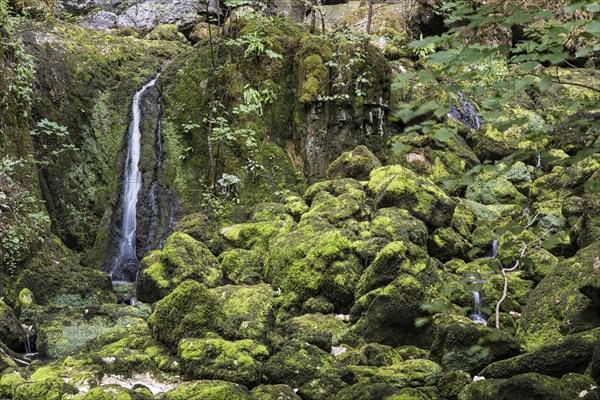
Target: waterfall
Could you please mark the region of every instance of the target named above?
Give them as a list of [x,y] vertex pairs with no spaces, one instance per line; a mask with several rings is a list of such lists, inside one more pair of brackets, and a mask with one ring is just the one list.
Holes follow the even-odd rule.
[[134,95],[132,103],[132,118],[129,129],[126,163],[125,162],[122,201],[122,217],[121,234],[118,243],[117,253],[109,276],[114,280],[134,281],[137,277],[139,262],[136,252],[136,238],[137,222],[136,218],[138,195],[142,185],[142,176],[138,168],[141,146],[141,132],[140,128],[141,116],[140,99],[147,89],[154,86],[158,75],[145,85]]
[[491,248],[488,251],[485,256],[487,258],[494,258],[497,256],[498,248],[498,238],[494,238],[492,244]]
[[541,152],[539,152],[538,151],[537,156],[536,168],[542,168]]
[[482,303],[480,294],[477,290],[473,292],[474,301],[474,305],[472,313],[469,316],[470,319],[477,324],[483,325],[487,325],[487,323],[481,310]]
[[483,125],[484,121],[478,113],[476,108],[463,93],[459,92],[458,96],[459,104],[456,106],[451,106],[450,113],[449,111],[448,116],[452,118],[466,126],[474,130],[479,129]]

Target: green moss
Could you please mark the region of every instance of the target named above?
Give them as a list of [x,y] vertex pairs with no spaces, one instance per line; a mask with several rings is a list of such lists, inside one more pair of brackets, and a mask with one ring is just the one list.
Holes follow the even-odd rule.
[[435,362],[428,360],[409,360],[404,362],[399,363],[388,366],[376,367],[350,367],[359,382],[368,383],[386,383],[397,388],[424,386],[433,385],[437,384],[443,369]]
[[163,395],[164,400],[250,400],[250,392],[243,386],[234,383],[216,380],[203,380],[197,381],[185,382],[179,385],[174,389],[167,392]]
[[460,394],[460,398],[466,400],[493,400],[497,399],[506,400],[526,396],[529,398],[536,398],[552,400],[560,400],[570,398],[575,398],[579,395],[558,379],[535,373],[528,373],[515,376],[510,379],[487,379],[474,382],[470,385]]
[[424,223],[414,217],[406,210],[393,207],[388,208],[382,208],[377,211],[371,222],[370,231],[373,235],[385,238],[391,241],[409,241],[417,245],[424,247],[427,242],[427,228]]
[[212,254],[205,244],[194,239],[185,233],[175,232],[168,239],[162,251],[156,251],[145,257],[142,263],[142,269],[137,289],[137,293],[140,300],[151,302],[157,301],[167,295],[180,283],[187,279],[194,279],[210,287],[218,285],[222,282],[222,272],[217,259]]
[[183,34],[179,32],[177,26],[172,24],[158,24],[152,31],[146,35],[145,39],[150,40],[155,40],[178,41],[183,43],[187,43],[187,40]]
[[414,216],[432,227],[439,227],[449,225],[456,203],[430,181],[419,177],[413,172],[399,165],[392,165],[373,170],[368,185],[369,191],[374,195],[378,208],[394,206],[406,209]]
[[148,321],[153,334],[161,341],[174,348],[182,337],[202,337],[211,330],[215,330],[222,317],[221,311],[215,298],[205,287],[196,281],[186,280],[171,293],[157,303]]
[[327,352],[331,350],[332,345],[339,345],[343,337],[348,330],[348,326],[339,319],[332,315],[314,314],[306,314],[299,317],[294,318],[287,322],[285,329],[286,336],[291,339],[296,338],[300,340],[314,345]]
[[257,285],[245,286],[235,286],[231,285],[223,286],[209,290],[218,303],[223,313],[223,320],[220,326],[224,337],[231,339],[250,339],[264,341],[268,335],[272,330],[274,322],[275,293],[270,285],[263,284]]
[[469,259],[469,257],[472,247],[471,243],[452,228],[437,228],[429,239],[428,246],[428,250],[429,254],[443,261],[447,261],[453,258]]
[[301,399],[294,391],[290,386],[282,384],[277,385],[261,385],[255,388],[251,391],[253,400],[299,400]]
[[263,257],[259,251],[240,249],[234,249],[222,253],[219,258],[225,280],[238,284],[255,284],[261,281],[263,273]]
[[467,187],[466,198],[483,204],[519,204],[526,198],[522,194],[518,192],[510,182],[503,177],[499,177],[488,181],[477,179]]
[[75,394],[79,391],[74,387],[68,384],[61,378],[50,378],[45,380],[32,383],[28,383],[17,386],[14,392],[14,400],[31,400],[36,399],[59,400],[66,394]]
[[182,364],[182,370],[189,379],[212,379],[232,381],[252,387],[257,385],[261,378],[262,360],[268,358],[269,353],[266,347],[252,340],[243,340],[231,342],[215,337],[209,337],[202,339],[184,339],[180,341],[178,353]]
[[345,152],[329,165],[326,172],[328,179],[349,178],[353,178],[359,180],[367,180],[372,169],[381,167],[381,163],[377,157],[365,146],[359,146],[349,152]]
[[18,386],[25,383],[27,381],[21,376],[20,372],[15,371],[3,373],[0,377],[0,396],[4,398],[12,398],[15,390]]

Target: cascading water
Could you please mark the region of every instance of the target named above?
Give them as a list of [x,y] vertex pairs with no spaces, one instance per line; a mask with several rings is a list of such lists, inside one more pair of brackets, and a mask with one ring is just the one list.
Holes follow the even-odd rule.
[[498,238],[494,238],[492,244],[491,248],[488,250],[485,256],[487,258],[494,258],[497,256],[498,248]]
[[145,85],[134,95],[132,103],[132,120],[130,124],[128,141],[127,154],[124,172],[124,178],[122,202],[122,213],[121,234],[118,243],[117,253],[110,274],[113,281],[135,281],[137,277],[139,262],[136,252],[136,241],[137,221],[136,217],[138,197],[142,184],[142,177],[138,167],[141,148],[141,132],[140,128],[141,116],[140,99],[147,89],[154,86],[158,77],[158,75]]
[[487,323],[483,314],[481,310],[482,305],[481,296],[479,292],[478,291],[474,291],[473,293],[474,301],[473,311],[472,312],[469,316],[470,319],[477,324],[483,325],[487,325]]
[[539,152],[538,151],[537,156],[536,168],[542,168],[542,165],[541,152]]

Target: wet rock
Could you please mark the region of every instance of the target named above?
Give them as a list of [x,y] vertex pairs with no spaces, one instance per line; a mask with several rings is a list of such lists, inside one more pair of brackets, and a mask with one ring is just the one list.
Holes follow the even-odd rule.
[[569,335],[565,337],[559,343],[542,346],[535,350],[528,353],[505,360],[495,362],[489,365],[481,372],[483,376],[494,378],[508,378],[512,376],[528,372],[534,372],[551,376],[559,377],[569,372],[583,373],[586,369],[592,360],[594,348],[600,337],[600,327],[590,331]]
[[26,333],[20,322],[15,315],[12,309],[1,300],[0,301],[0,338],[4,344],[13,350],[17,351],[21,351],[26,338]]
[[200,339],[182,339],[177,347],[183,373],[190,379],[207,379],[224,380],[241,384],[251,387],[255,386],[261,381],[262,362],[270,355],[266,347],[250,339],[230,342],[222,339],[215,335],[211,335]]
[[414,216],[433,228],[446,226],[450,223],[456,203],[440,189],[427,179],[418,176],[413,172],[399,165],[393,165],[372,170],[368,188],[375,198],[377,207],[381,208],[394,206],[408,210]]
[[353,151],[343,153],[341,156],[330,164],[327,170],[327,179],[351,178],[359,180],[367,180],[371,171],[376,168],[381,167],[381,163],[377,157],[365,146],[357,146]]
[[209,287],[218,286],[222,281],[222,272],[218,261],[204,244],[183,233],[177,232],[170,236],[163,250],[153,252],[142,261],[142,268],[137,289],[138,298],[143,301],[151,303],[161,299],[171,292],[180,283],[188,279],[194,279]]
[[217,330],[222,317],[222,313],[218,305],[217,299],[201,284],[192,280],[186,280],[171,293],[157,303],[152,314],[149,319],[148,323],[154,335],[161,341],[174,348],[182,337],[203,337],[206,333]]
[[573,390],[566,385],[559,379],[536,373],[527,373],[511,377],[508,379],[487,379],[477,381],[468,386],[460,396],[466,400],[506,400],[518,398],[560,400],[578,397],[579,393]]

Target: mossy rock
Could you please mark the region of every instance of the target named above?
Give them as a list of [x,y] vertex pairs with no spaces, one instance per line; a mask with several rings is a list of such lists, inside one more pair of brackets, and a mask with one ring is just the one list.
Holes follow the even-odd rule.
[[181,218],[177,225],[177,231],[184,233],[199,241],[204,242],[211,239],[215,229],[208,216],[203,213],[198,212],[196,213],[188,214]]
[[433,228],[448,226],[457,203],[429,180],[418,176],[413,172],[399,165],[392,165],[376,169],[371,172],[368,188],[376,200],[377,209],[394,206],[408,210],[414,216]]
[[78,390],[74,387],[66,382],[61,378],[57,377],[58,378],[49,378],[45,380],[31,383],[27,383],[17,386],[14,390],[13,400],[32,400],[36,399],[57,400],[62,399],[64,395],[73,394],[77,394]]
[[231,282],[235,284],[257,284],[262,280],[263,272],[263,256],[260,251],[241,249],[233,249],[222,253],[219,257],[220,264],[226,282]]
[[399,352],[391,346],[384,345],[377,343],[369,343],[358,350],[365,357],[366,365],[375,367],[388,366],[402,362],[403,360]]
[[219,326],[225,338],[234,340],[245,339],[251,339],[260,341],[264,341],[273,328],[274,322],[274,310],[276,293],[271,286],[264,284],[257,285],[237,286],[231,285],[222,286],[208,291],[217,302],[222,313],[223,318]]
[[303,196],[306,202],[310,205],[315,197],[319,192],[324,191],[336,197],[337,197],[343,194],[365,191],[361,183],[351,178],[342,178],[344,179],[327,180],[316,183],[307,188]]
[[[582,202],[583,212],[581,222],[581,229],[578,236],[577,245],[581,247],[584,247],[594,242],[600,240],[600,194],[596,193],[592,194],[585,193],[582,198]],[[600,179],[600,173],[595,173],[596,179]]]
[[304,213],[305,213],[310,209],[302,197],[298,196],[289,196],[285,198],[285,208],[286,212],[294,218],[294,220],[299,221]]
[[401,272],[396,279],[386,286],[375,289],[358,299],[350,313],[351,319],[358,322],[353,325],[349,334],[348,340],[354,340],[351,338],[363,338],[368,342],[378,342],[391,345],[406,344],[422,344],[427,346],[428,336],[413,325],[416,318],[426,316],[421,306],[432,299],[436,286],[433,282],[430,286],[425,279],[421,281],[417,277]]
[[436,136],[440,129],[448,128],[443,125],[435,125],[429,134],[413,133],[395,136],[390,140],[399,145],[397,149],[387,162],[400,164],[437,184],[459,178],[467,171],[480,163],[477,157],[460,135],[454,133],[446,140],[441,140]]
[[162,398],[166,400],[251,400],[251,394],[245,386],[230,382],[215,380],[200,380],[196,381],[185,382],[179,385],[175,389],[165,392]]
[[595,242],[585,248],[580,250],[574,257],[561,261],[532,291],[522,314],[517,332],[517,339],[523,344],[524,348],[530,351],[545,345],[562,341],[565,334],[587,330],[600,326],[600,319],[596,312],[591,299],[580,292],[580,287],[596,276],[595,269],[598,254],[600,254],[600,242]]
[[371,264],[375,259],[381,250],[391,242],[387,239],[379,237],[366,238],[368,239],[357,240],[352,243],[353,250],[363,264],[363,265],[367,266]]
[[454,211],[450,224],[451,227],[462,236],[467,239],[471,239],[471,233],[475,227],[477,223],[477,214],[474,208],[467,202],[463,199],[460,199]]
[[290,233],[278,236],[271,245],[270,250],[265,262],[265,280],[285,293],[293,292],[298,296],[301,303],[311,297],[322,297],[333,304],[337,312],[348,310],[354,299],[354,290],[363,268],[356,256],[353,254],[351,242],[344,236],[343,231],[336,229],[324,220],[314,218],[301,221],[295,229]]
[[552,168],[551,172],[542,176],[534,181],[530,191],[530,197],[538,201],[564,199],[573,196],[581,195],[583,192],[584,185],[596,172],[600,167],[600,155],[597,154],[587,157],[568,166],[556,166]]
[[224,380],[241,384],[250,387],[257,386],[261,379],[262,363],[269,355],[268,349],[263,345],[252,340],[226,341],[215,335],[199,339],[181,339],[178,348],[178,354],[181,361],[182,370],[188,379],[201,379]]
[[487,181],[480,179],[476,179],[472,184],[468,185],[465,197],[469,200],[475,201],[485,205],[496,204],[520,204],[525,200],[525,196],[516,190],[512,183],[503,177],[496,177]]
[[437,386],[440,394],[443,398],[452,399],[456,399],[463,389],[467,386],[472,382],[471,376],[467,372],[459,371],[446,371],[442,373]]
[[419,247],[409,242],[398,241],[390,243],[383,248],[369,267],[363,273],[357,286],[356,293],[356,298],[363,296],[373,290],[389,284],[401,273],[408,274],[415,277],[425,285],[432,286],[439,284],[439,279],[437,269],[438,265],[433,259],[429,258],[426,252]]
[[204,285],[192,280],[186,280],[171,293],[157,303],[152,314],[147,322],[156,338],[172,348],[176,347],[180,339],[185,337],[198,338],[202,337],[209,332],[217,330],[223,315],[215,296],[208,291]]
[[337,379],[343,374],[343,369],[332,355],[324,351],[313,345],[296,340],[292,340],[284,347],[270,358],[264,365],[264,374],[268,377],[271,382],[278,384],[287,384],[295,388],[299,388],[313,380],[329,377]]
[[[522,279],[519,272],[515,273],[507,272],[508,284],[507,297],[501,305],[500,310],[505,313],[514,312],[520,313],[525,305],[530,293],[534,286],[534,282],[528,280]],[[485,299],[486,303],[491,305],[496,304],[498,300],[502,297],[504,286],[504,279],[501,275],[495,274],[486,279],[481,291],[483,299]]]
[[125,387],[114,384],[112,385],[104,385],[93,388],[80,398],[83,400],[110,400],[114,399],[125,400],[150,400],[154,397],[145,396],[133,390],[125,388]]
[[407,210],[394,207],[388,208],[379,208],[371,222],[370,228],[370,232],[375,236],[386,238],[390,241],[408,241],[422,247],[426,246],[428,233],[426,225],[421,221],[410,214]]
[[559,379],[536,373],[527,373],[514,376],[508,379],[487,379],[474,382],[470,385],[461,393],[460,398],[467,400],[511,400],[517,398],[559,400],[575,398],[579,397],[579,392],[574,391]]
[[298,396],[290,386],[283,384],[276,385],[260,385],[254,388],[251,392],[253,400],[301,400],[301,397]]
[[[446,317],[440,321],[436,321],[435,338],[431,348],[430,358],[441,363],[445,370],[462,371],[474,374],[492,362],[514,356],[519,353],[520,347],[513,337],[502,331],[496,331],[490,328],[473,323],[466,317],[450,319]],[[474,346],[481,346],[478,351],[473,351]]]
[[292,318],[285,326],[285,333],[288,338],[293,339],[295,338],[314,345],[327,352],[331,350],[332,345],[339,345],[342,338],[349,328],[344,322],[332,315],[314,314],[306,314],[299,317]]
[[1,300],[0,301],[0,337],[3,343],[10,348],[16,351],[18,350],[22,350],[22,346],[26,339],[26,333],[21,324],[15,315],[12,309]]
[[339,226],[340,223],[351,218],[359,221],[364,220],[370,215],[370,208],[366,203],[366,192],[357,190],[345,193],[335,196],[324,190],[315,194],[312,198],[311,206],[310,210],[303,214],[301,219],[322,218],[326,219],[335,226]]
[[223,228],[220,233],[230,243],[236,247],[247,249],[255,248],[264,251],[269,245],[271,241],[279,235],[287,233],[291,231],[295,225],[293,218],[286,215],[283,219],[277,220],[240,224]]
[[321,298],[310,298],[303,303],[302,308],[303,312],[310,314],[320,313],[321,314],[332,314],[334,310],[334,306],[330,302],[325,299]]
[[152,31],[146,35],[145,39],[150,40],[156,40],[177,41],[183,43],[187,43],[187,40],[183,34],[179,32],[177,26],[173,24],[158,24]]
[[441,375],[442,371],[441,366],[434,362],[429,360],[420,359],[418,360],[409,360],[388,366],[376,367],[364,367],[356,366],[350,368],[354,373],[358,381],[364,383],[386,383],[397,388],[428,386],[436,385]]
[[329,165],[326,173],[328,179],[351,178],[359,180],[367,180],[372,169],[381,167],[381,163],[377,157],[365,146],[362,145],[349,152],[344,153]]
[[400,399],[399,395],[400,389],[390,384],[384,383],[376,383],[360,382],[343,389],[338,393],[336,399],[341,400],[385,400]]
[[112,283],[109,275],[98,270],[80,265],[74,253],[70,250],[54,235],[45,240],[34,256],[29,259],[23,264],[22,269],[17,275],[13,288],[14,292],[8,292],[16,298],[21,291],[26,288],[31,291],[38,305],[61,304],[61,299],[68,298],[70,302],[75,301],[78,306],[97,305],[107,302],[114,302],[115,298],[112,292]]
[[487,366],[482,372],[483,376],[494,378],[508,378],[515,375],[530,372],[534,372],[551,376],[560,377],[569,372],[582,373],[586,370],[592,359],[594,351],[594,347],[600,337],[600,327],[590,331],[568,335],[561,341],[555,344],[551,344],[540,347],[528,353],[505,360],[495,362]]
[[160,300],[168,294],[182,282],[188,279],[192,279],[202,283],[206,286],[211,287],[217,286],[222,283],[222,272],[218,261],[210,251],[205,244],[196,240],[184,233],[176,232],[168,238],[163,250],[153,252],[142,261],[142,268],[137,289],[138,299],[151,303]]
[[[15,390],[18,386],[27,382],[21,375],[18,371],[14,370],[10,372],[5,372],[0,375],[0,397],[9,399],[13,398],[13,394]],[[2,363],[2,359],[6,356],[2,355],[0,358],[0,363]],[[0,371],[5,369],[0,366]],[[12,368],[17,368],[14,364]]]
[[[526,132],[527,126],[520,126],[514,125],[503,131],[496,129],[490,124],[486,124],[466,137],[467,140],[479,160],[499,160],[522,148],[528,149],[532,147],[532,143],[523,139]],[[530,116],[536,115],[530,112],[522,110]],[[533,118],[528,125],[534,124]]]
[[453,258],[470,259],[469,255],[473,245],[452,228],[439,228],[434,231],[429,240],[428,245],[428,252],[431,256],[436,257],[442,261],[447,261]]
[[558,259],[551,253],[545,249],[541,248],[530,248],[527,252],[521,264],[522,266],[522,276],[524,279],[533,280],[536,284],[542,281],[543,278],[550,274],[559,263]]

